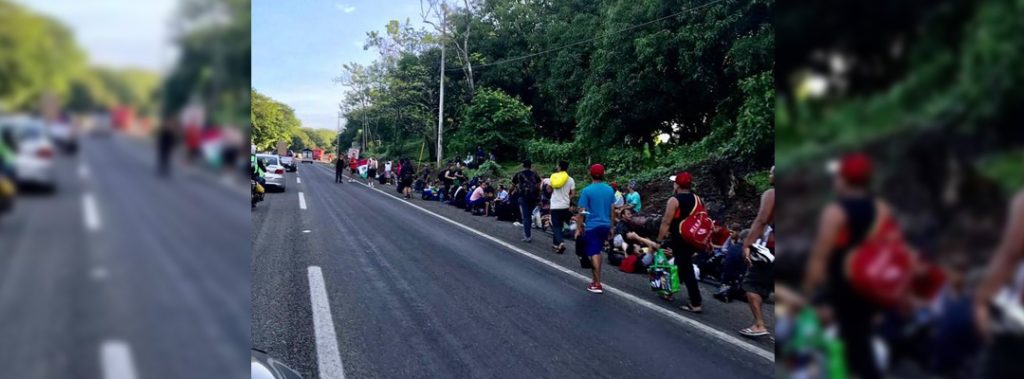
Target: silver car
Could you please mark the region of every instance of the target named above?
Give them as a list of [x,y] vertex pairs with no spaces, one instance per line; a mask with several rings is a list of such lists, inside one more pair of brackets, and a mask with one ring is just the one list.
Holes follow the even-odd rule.
[[281,191],[285,191],[286,187],[285,169],[283,165],[281,164],[279,156],[275,154],[257,154],[256,156],[266,167],[265,177],[267,187],[274,187]]
[[18,145],[15,161],[15,170],[18,183],[22,185],[38,186],[48,191],[56,190],[57,178],[55,163],[56,156],[55,147],[42,122],[36,119],[22,116],[14,116],[0,119],[0,130],[8,130],[12,132]]

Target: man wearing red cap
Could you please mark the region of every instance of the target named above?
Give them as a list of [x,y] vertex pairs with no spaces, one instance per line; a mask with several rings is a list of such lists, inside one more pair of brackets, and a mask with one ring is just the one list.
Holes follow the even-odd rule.
[[693,268],[692,258],[699,250],[685,242],[679,232],[679,224],[692,214],[700,198],[692,192],[692,175],[687,172],[681,172],[669,178],[673,182],[674,195],[668,200],[657,240],[662,241],[661,245],[671,250],[679,273],[687,289],[689,303],[678,308],[687,311],[697,313],[702,313],[702,299],[699,287]]
[[604,167],[600,164],[594,164],[589,169],[593,182],[581,191],[578,206],[577,225],[583,225],[583,227],[577,227],[575,236],[578,244],[583,243],[583,251],[592,262],[592,282],[585,288],[590,292],[599,294],[604,292],[601,282],[601,265],[602,261],[601,252],[604,246],[604,242],[610,239],[615,222],[613,208],[615,200],[614,192],[610,186],[604,182]]
[[826,206],[821,215],[816,239],[810,254],[803,290],[814,298],[823,298],[832,309],[839,327],[840,338],[845,342],[845,356],[852,374],[864,378],[878,378],[882,375],[876,363],[871,342],[873,320],[878,310],[874,304],[854,290],[844,270],[844,263],[853,251],[867,238],[880,212],[886,215],[891,214],[891,207],[885,202],[878,199],[869,189],[872,167],[870,159],[863,153],[854,153],[843,156],[837,164],[832,164],[827,168],[835,175],[834,184],[836,199]]

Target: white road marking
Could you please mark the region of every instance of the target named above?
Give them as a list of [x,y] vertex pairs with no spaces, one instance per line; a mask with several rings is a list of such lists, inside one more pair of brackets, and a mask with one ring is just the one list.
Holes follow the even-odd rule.
[[298,177],[296,177],[296,182],[297,184],[301,184],[301,179]]
[[130,348],[125,342],[116,340],[107,340],[101,346],[101,365],[104,379],[135,379],[137,376],[132,357]]
[[[624,291],[605,284],[603,287],[605,291],[623,298],[627,300],[664,316],[680,324],[694,328],[712,337],[735,346],[764,359],[775,362],[774,352],[765,350],[739,338],[684,316]],[[551,268],[587,283],[591,283],[591,278],[568,269],[510,244],[495,237],[488,235],[415,204],[393,196],[382,190],[356,182],[370,189],[379,192],[392,199],[420,210],[430,215],[498,244],[512,251],[530,258]]]
[[308,271],[308,276],[313,317],[319,373],[319,378],[332,379],[345,379],[344,371],[340,356],[333,320],[321,268],[317,266],[309,266]]
[[83,204],[83,215],[86,228],[90,231],[94,232],[100,230],[101,224],[99,214],[94,197],[91,193],[84,193],[82,198]]
[[306,203],[305,201],[303,192],[299,192],[298,194],[299,200],[299,205],[300,209],[304,210],[307,209]]
[[311,230],[303,230],[302,233],[311,233]]

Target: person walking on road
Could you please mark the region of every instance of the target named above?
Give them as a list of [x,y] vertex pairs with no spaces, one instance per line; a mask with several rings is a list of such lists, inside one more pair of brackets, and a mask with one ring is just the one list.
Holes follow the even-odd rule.
[[[743,289],[746,293],[748,303],[754,318],[754,324],[739,331],[740,334],[751,337],[768,335],[761,312],[761,307],[763,299],[769,296],[774,289],[773,262],[752,261],[750,247],[760,239],[774,255],[774,233],[771,226],[773,222],[775,194],[774,187],[763,192],[758,213],[750,229],[751,231],[742,243],[743,258],[748,268],[742,284]],[[770,170],[769,183],[774,186],[774,165]]]
[[345,158],[339,156],[335,162],[335,183],[343,183],[344,178],[343,177],[343,172],[346,166],[345,162]]
[[581,191],[578,207],[576,237],[577,243],[583,243],[583,253],[591,260],[592,268],[592,281],[586,288],[588,292],[600,294],[604,292],[601,280],[601,267],[602,259],[601,252],[604,247],[604,243],[611,238],[615,223],[614,208],[615,196],[612,188],[604,182],[604,167],[600,164],[594,164],[590,168],[591,183]]
[[370,156],[367,163],[367,180],[369,188],[373,188],[376,180],[378,161],[372,156]]
[[528,243],[532,241],[531,234],[531,216],[533,208],[536,206],[540,189],[540,181],[538,176],[532,169],[532,163],[528,158],[522,162],[523,169],[513,176],[512,180],[514,187],[515,194],[518,198],[518,203],[522,217],[523,235],[521,241]]
[[400,183],[403,189],[403,195],[406,200],[412,200],[412,188],[414,177],[414,167],[409,159],[406,158],[399,162],[399,176]]
[[173,149],[176,141],[176,130],[179,124],[175,118],[170,118],[160,129],[158,133],[157,143],[158,147],[158,172],[161,177],[169,177],[171,173],[171,161]]
[[553,249],[556,253],[561,254],[566,250],[563,240],[563,227],[565,223],[569,222],[572,215],[570,211],[570,199],[574,192],[575,183],[573,178],[567,172],[569,163],[563,160],[559,162],[556,172],[551,175],[550,181],[553,188],[550,203],[550,213],[552,225],[553,237]]
[[697,313],[702,313],[702,298],[692,262],[693,255],[699,252],[699,249],[686,242],[680,233],[679,226],[692,212],[696,207],[699,198],[693,191],[692,175],[688,172],[681,172],[669,178],[673,182],[674,195],[668,199],[659,232],[658,239],[663,247],[667,247],[672,253],[675,264],[688,292],[688,304],[678,307],[682,310]]

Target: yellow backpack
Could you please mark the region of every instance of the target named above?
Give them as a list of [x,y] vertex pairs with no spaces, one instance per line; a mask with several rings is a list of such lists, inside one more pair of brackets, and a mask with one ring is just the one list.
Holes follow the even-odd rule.
[[556,172],[551,175],[550,180],[551,186],[555,189],[559,189],[565,186],[568,181],[569,177],[568,173],[564,171]]

